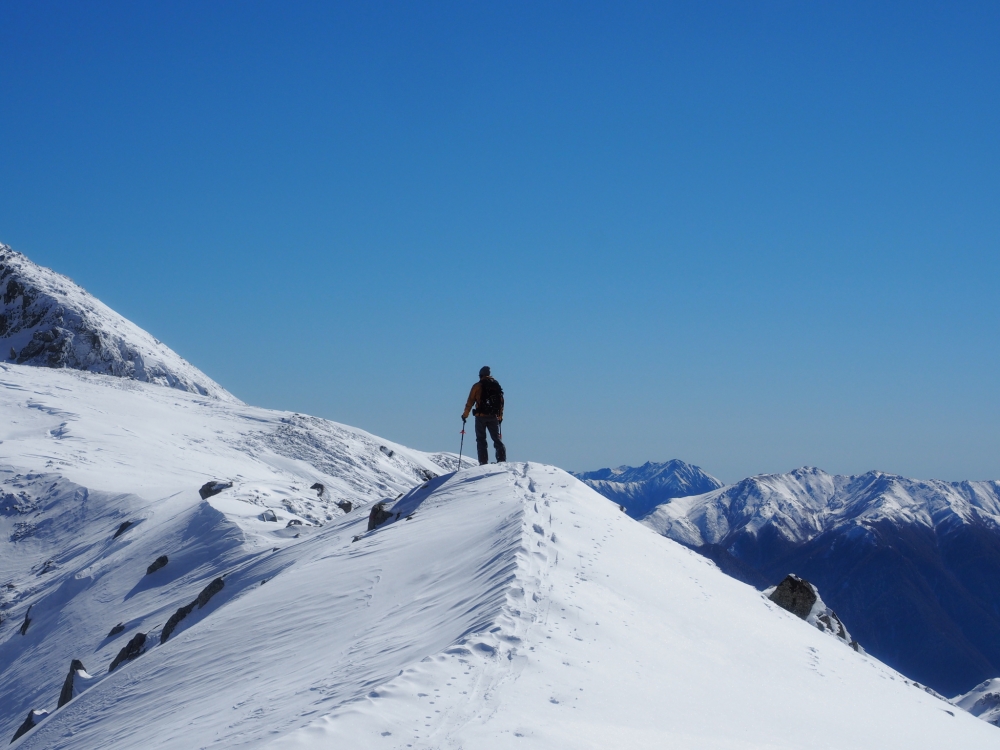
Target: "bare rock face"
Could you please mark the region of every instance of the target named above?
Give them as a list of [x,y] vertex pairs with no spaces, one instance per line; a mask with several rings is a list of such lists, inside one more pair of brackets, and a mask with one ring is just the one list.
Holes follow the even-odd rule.
[[321,483],[314,483],[309,489],[316,491],[318,496],[321,497],[324,495],[325,490],[325,486]]
[[117,623],[109,632],[107,638],[112,638],[124,631],[125,627],[123,623]]
[[32,729],[38,723],[48,715],[48,712],[43,710],[30,710],[26,719],[12,737],[11,744]]
[[223,589],[224,585],[224,581],[220,576],[211,582],[198,596],[194,601],[178,609],[168,620],[161,633],[161,643],[165,643],[181,621],[185,618],[194,610],[196,606],[200,609],[205,606],[214,595]]
[[25,614],[25,617],[19,631],[22,636],[25,635],[32,621],[30,617],[30,612],[33,605],[29,605],[29,606]]
[[199,490],[200,497],[204,500],[220,493],[224,490],[233,487],[233,482],[209,481],[202,486]]
[[129,528],[133,525],[132,521],[123,521],[113,536],[113,540],[117,538]]
[[143,653],[145,644],[147,639],[145,633],[137,633],[120,651],[110,665],[108,671],[113,672],[121,663],[135,659]]
[[337,501],[337,506],[345,513],[350,513],[353,508],[353,502],[345,500]]
[[93,679],[86,671],[83,664],[80,660],[74,659],[71,663],[70,669],[62,688],[57,707],[61,707],[85,690],[89,685]]
[[368,527],[369,532],[392,518],[393,514],[386,509],[386,501],[376,503],[372,509],[369,516]]
[[147,568],[146,574],[149,575],[154,573],[167,565],[169,561],[168,557],[165,555],[161,555],[152,563]]
[[817,600],[817,594],[812,585],[808,582],[793,575],[788,575],[774,590],[768,598],[777,605],[803,619],[807,618]]

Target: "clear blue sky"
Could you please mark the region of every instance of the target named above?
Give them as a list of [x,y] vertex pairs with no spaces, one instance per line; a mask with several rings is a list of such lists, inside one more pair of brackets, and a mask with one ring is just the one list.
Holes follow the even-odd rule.
[[506,391],[509,455],[580,469],[679,457],[728,480],[810,464],[841,473],[880,469],[920,477],[1000,479],[1000,298],[1000,4],[993,2],[472,3],[2,2],[0,9],[0,240],[66,275],[157,336],[247,402],[330,417],[418,448],[457,450],[461,408],[481,364],[490,364]]

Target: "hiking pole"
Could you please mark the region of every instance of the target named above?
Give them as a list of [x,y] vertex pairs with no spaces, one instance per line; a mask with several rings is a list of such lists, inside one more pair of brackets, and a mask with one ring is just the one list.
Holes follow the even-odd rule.
[[461,433],[460,450],[458,465],[458,471],[462,468],[461,462],[462,458],[462,452],[464,448],[464,438],[465,432],[464,428],[467,420],[463,418],[462,422],[463,422]]

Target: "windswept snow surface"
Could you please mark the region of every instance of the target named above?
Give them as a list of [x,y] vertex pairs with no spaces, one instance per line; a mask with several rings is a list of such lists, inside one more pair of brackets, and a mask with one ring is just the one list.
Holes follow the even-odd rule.
[[909,685],[898,674],[768,603],[758,592],[724,575],[703,558],[637,524],[564,471],[532,463],[476,467],[436,479],[406,494],[393,508],[399,517],[368,533],[365,518],[348,515],[294,544],[261,555],[230,571],[224,591],[199,621],[106,678],[43,722],[14,748],[362,747],[367,748],[858,748],[995,748],[996,729]]
[[[392,498],[455,466],[455,457],[416,452],[359,430],[303,415],[271,411],[148,384],[84,372],[0,364],[0,608],[0,741],[9,738],[31,708],[53,708],[73,657],[81,660],[89,673],[100,679],[119,649],[138,631],[156,637],[169,616],[195,598],[212,579],[310,535],[345,513],[336,503],[350,500],[356,516],[366,515],[370,502]],[[179,633],[234,594],[239,585],[227,581],[225,591],[182,622]],[[204,502],[197,489],[213,479],[233,485]],[[162,554],[170,560],[166,567],[147,577],[145,568]],[[18,633],[27,613],[31,621],[25,636]],[[120,622],[125,631],[111,638],[107,634]],[[132,523],[115,539],[114,535],[124,522]],[[324,484],[322,497],[310,487]]]
[[102,303],[65,276],[36,264],[23,255],[0,243],[0,359],[33,366],[84,370],[151,383],[236,402],[235,397],[155,338]]

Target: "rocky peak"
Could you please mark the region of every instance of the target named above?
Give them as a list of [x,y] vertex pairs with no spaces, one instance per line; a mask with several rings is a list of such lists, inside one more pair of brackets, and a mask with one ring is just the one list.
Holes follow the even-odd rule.
[[7,245],[0,244],[0,360],[31,366],[75,369],[150,383],[231,401],[237,400],[223,388],[148,333],[116,313],[66,277],[36,264]]

